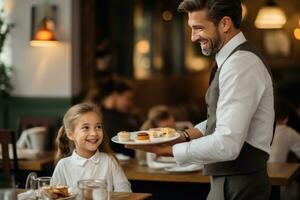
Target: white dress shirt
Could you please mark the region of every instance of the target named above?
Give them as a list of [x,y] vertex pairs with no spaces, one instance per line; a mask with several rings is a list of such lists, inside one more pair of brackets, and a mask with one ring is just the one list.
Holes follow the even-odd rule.
[[73,150],[72,156],[61,159],[57,164],[53,173],[52,180],[52,184],[57,185],[66,185],[72,188],[72,189],[76,189],[78,180],[87,179],[101,179],[106,181],[107,185],[109,191],[120,192],[131,192],[131,186],[126,177],[122,169],[118,163],[108,155],[102,152],[97,151],[91,158],[87,159],[80,156]]
[[277,125],[275,131],[275,133],[271,148],[271,154],[270,152],[269,162],[286,162],[289,151],[291,151],[296,154],[299,159],[300,157],[300,134],[295,130],[285,125]]
[[[251,145],[270,154],[270,144],[273,133],[274,109],[272,80],[266,68],[261,60],[254,54],[248,51],[237,51],[227,59],[230,53],[239,45],[246,41],[242,31],[229,41],[216,55],[216,61],[220,69],[219,82],[219,96],[216,113],[216,128],[213,134],[184,143],[177,144],[173,146],[173,152],[175,159],[179,164],[183,165],[195,163],[202,164],[206,164],[232,160],[237,158],[245,141]],[[195,126],[205,135],[206,120]]]

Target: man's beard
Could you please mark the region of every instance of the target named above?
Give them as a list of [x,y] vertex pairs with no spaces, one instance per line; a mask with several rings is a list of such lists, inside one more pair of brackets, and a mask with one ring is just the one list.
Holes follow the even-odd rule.
[[221,41],[221,38],[219,33],[217,31],[217,33],[216,37],[212,38],[213,39],[208,39],[209,44],[211,45],[210,48],[206,49],[202,49],[201,47],[202,54],[206,56],[215,55],[217,53],[224,42],[225,41]]

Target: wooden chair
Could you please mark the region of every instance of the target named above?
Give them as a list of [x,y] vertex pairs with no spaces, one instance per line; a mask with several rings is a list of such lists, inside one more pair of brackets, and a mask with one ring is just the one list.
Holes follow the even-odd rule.
[[0,142],[2,146],[2,159],[1,164],[2,162],[2,167],[4,174],[4,182],[5,180],[4,186],[8,186],[9,187],[13,186],[12,173],[11,161],[9,155],[9,144],[12,144],[13,150],[13,163],[14,179],[14,183],[17,183],[18,165],[17,155],[16,146],[15,136],[14,131],[10,130],[0,129]]
[[57,132],[59,128],[59,123],[58,117],[49,117],[31,116],[23,116],[20,118],[19,129],[19,133],[20,135],[22,131],[29,128],[40,126],[46,127],[48,132],[48,140],[53,142],[49,142],[49,146],[47,146],[47,149],[50,150],[54,148],[54,143]]

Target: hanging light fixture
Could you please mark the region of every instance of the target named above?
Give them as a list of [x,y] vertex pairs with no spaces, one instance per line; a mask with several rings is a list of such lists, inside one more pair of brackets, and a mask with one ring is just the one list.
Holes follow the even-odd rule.
[[267,5],[262,7],[259,11],[255,20],[255,26],[260,29],[277,29],[281,28],[285,25],[286,21],[286,17],[285,14],[282,9],[278,6],[277,6],[273,0],[268,0],[267,3]]
[[32,31],[30,45],[33,46],[56,46],[58,43],[55,32],[55,20],[56,6],[44,5],[40,5],[42,6],[34,6],[32,9]]
[[243,2],[241,5],[242,9],[242,20],[244,20],[246,18],[248,11],[246,6]]
[[298,40],[300,40],[300,19],[298,23],[299,27],[294,29],[294,37]]

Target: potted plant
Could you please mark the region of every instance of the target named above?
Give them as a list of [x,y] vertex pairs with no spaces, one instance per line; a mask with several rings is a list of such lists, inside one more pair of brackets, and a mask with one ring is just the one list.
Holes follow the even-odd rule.
[[5,40],[6,40],[12,26],[12,24],[7,23],[4,18],[3,15],[3,10],[1,10],[0,17],[0,97],[5,96],[3,95],[8,95],[9,93],[12,89],[13,88],[10,82],[11,73],[12,71],[11,67],[7,66],[3,61],[1,58],[2,53],[4,44],[5,44]]

